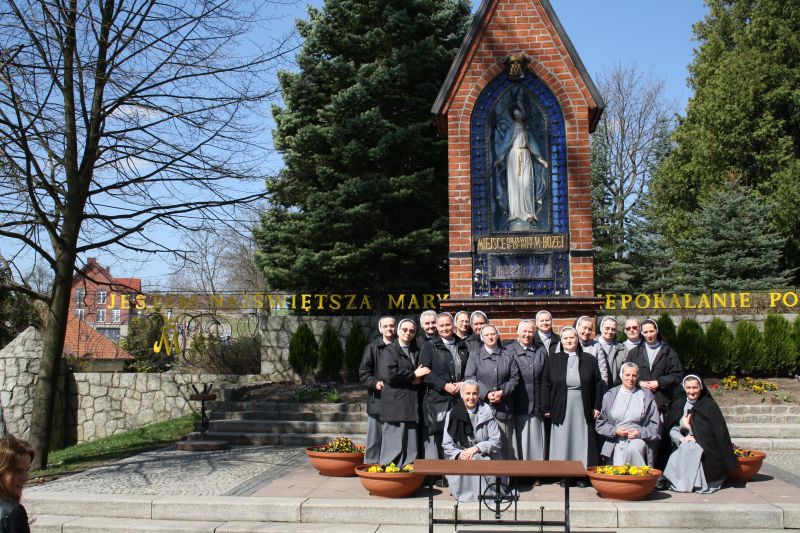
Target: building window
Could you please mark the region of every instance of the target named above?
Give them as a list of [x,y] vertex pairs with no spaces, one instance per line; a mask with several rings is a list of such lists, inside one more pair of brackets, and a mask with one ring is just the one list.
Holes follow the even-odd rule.
[[120,309],[113,309],[112,312],[112,322],[116,323],[120,322],[121,314],[121,313]]
[[75,310],[75,315],[78,319],[83,320],[85,315],[85,310],[81,308],[79,308]]
[[106,302],[107,296],[107,292],[105,291],[98,291],[97,294],[97,303],[100,304],[105,304]]
[[104,323],[106,320],[106,310],[104,309],[97,309],[96,314],[96,322],[100,323]]
[[78,309],[82,309],[84,308],[84,304],[85,290],[81,288],[75,290],[75,300],[76,308]]
[[119,328],[108,328],[98,327],[96,331],[112,341],[119,342],[120,338],[120,332]]

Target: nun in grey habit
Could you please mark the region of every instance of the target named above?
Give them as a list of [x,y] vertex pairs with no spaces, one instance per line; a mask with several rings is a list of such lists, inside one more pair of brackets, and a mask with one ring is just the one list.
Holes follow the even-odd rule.
[[638,386],[638,367],[635,363],[627,362],[622,365],[619,372],[621,384],[611,389],[604,395],[600,414],[595,423],[596,432],[604,439],[600,455],[616,466],[629,464],[635,466],[653,466],[654,452],[660,438],[661,426],[659,412],[651,392]]
[[[461,402],[457,402],[454,408],[447,413],[445,420],[445,428],[442,445],[445,458],[453,460],[481,460],[502,459],[500,428],[491,407],[479,399],[479,384],[473,380],[465,380],[461,386]],[[460,502],[477,502],[483,488],[494,482],[493,478],[485,476],[482,483],[479,476],[447,476],[452,495]]]

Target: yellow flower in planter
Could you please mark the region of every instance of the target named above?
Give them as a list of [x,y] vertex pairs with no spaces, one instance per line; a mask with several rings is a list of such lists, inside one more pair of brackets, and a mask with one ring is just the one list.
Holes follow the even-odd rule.
[[647,466],[642,466],[640,467],[628,465],[622,465],[620,466],[601,466],[597,467],[596,471],[598,474],[611,475],[623,475],[640,476],[649,475],[652,473],[652,469]]

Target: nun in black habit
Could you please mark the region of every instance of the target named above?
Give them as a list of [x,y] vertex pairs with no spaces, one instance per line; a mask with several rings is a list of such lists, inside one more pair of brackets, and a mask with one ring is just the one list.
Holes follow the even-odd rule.
[[720,489],[730,470],[737,466],[729,433],[723,414],[714,400],[707,392],[701,379],[695,375],[687,375],[683,381],[685,400],[674,402],[666,420],[670,431],[670,437],[676,448],[670,456],[663,474],[664,480],[660,481],[660,488],[668,483],[671,490],[678,492],[712,493]]

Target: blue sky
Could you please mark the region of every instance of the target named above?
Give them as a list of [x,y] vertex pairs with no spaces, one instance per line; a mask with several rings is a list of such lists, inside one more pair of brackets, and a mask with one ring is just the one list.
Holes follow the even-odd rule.
[[[627,64],[635,62],[638,66],[665,81],[666,98],[675,103],[675,111],[682,114],[691,92],[686,85],[687,67],[692,62],[692,52],[696,44],[692,39],[692,24],[704,18],[705,10],[702,0],[676,0],[670,1],[638,0],[550,0],[553,6],[590,74],[595,78],[616,63]],[[142,277],[145,286],[163,288],[170,265],[163,261],[141,257],[117,257],[97,253],[100,262],[112,266],[116,276]],[[301,2],[294,5],[280,6],[279,21],[274,21],[275,27],[268,29],[271,34],[282,33],[292,28],[292,20],[306,17],[306,3]],[[265,170],[280,168],[280,159],[275,157],[265,162]],[[161,240],[179,239],[181,236],[168,236]],[[270,130],[272,123],[265,125]],[[314,5],[322,4],[317,0]]]

